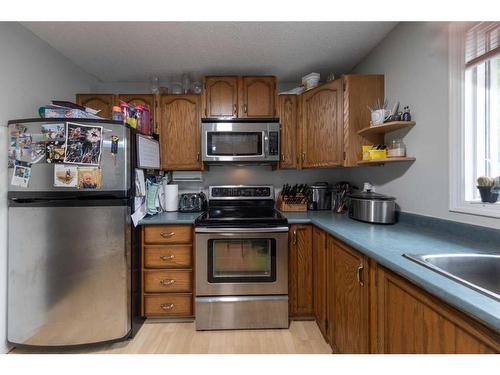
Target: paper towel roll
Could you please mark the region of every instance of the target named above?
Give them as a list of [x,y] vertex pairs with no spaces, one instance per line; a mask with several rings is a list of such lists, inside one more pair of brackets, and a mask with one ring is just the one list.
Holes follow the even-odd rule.
[[178,185],[174,184],[167,184],[169,185],[164,185],[165,203],[165,211],[177,211],[178,209]]

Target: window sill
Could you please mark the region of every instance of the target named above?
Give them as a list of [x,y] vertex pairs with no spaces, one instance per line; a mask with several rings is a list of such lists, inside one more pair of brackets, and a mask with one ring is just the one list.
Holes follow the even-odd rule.
[[465,201],[460,204],[450,208],[450,211],[455,212],[487,217],[500,218],[500,202],[494,203],[484,203],[480,201]]

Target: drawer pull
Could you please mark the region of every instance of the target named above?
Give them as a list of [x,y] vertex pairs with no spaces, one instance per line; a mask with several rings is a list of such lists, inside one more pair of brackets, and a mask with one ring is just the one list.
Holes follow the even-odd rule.
[[164,255],[160,256],[160,259],[164,261],[166,261],[171,260],[175,258],[176,257],[172,254],[173,255]]
[[160,235],[164,238],[172,238],[170,237],[174,236],[175,233],[173,232],[168,233],[164,232],[161,232]]
[[173,279],[168,280],[164,279],[166,280],[160,280],[160,284],[166,286],[167,286],[171,285],[175,283],[175,280]]
[[169,310],[173,309],[175,305],[172,303],[168,304],[164,303],[159,306],[164,310]]

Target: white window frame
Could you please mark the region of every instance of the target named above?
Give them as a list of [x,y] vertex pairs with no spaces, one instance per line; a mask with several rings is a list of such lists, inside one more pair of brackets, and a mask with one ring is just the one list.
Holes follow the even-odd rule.
[[491,204],[479,202],[465,201],[465,186],[464,169],[465,165],[464,154],[465,110],[465,36],[466,26],[471,26],[460,23],[451,23],[449,27],[449,140],[450,166],[449,171],[450,211],[455,212],[489,217],[500,218],[500,204]]

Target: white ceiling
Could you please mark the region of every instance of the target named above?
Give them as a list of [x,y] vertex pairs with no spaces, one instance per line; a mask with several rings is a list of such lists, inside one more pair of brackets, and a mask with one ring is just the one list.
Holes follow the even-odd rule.
[[194,79],[206,74],[265,74],[276,75],[281,82],[299,82],[301,76],[313,71],[321,73],[324,79],[329,72],[343,73],[348,72],[379,43],[396,24],[395,22],[146,22],[26,22],[22,24],[86,71],[104,82],[145,82],[154,74],[167,81],[185,72],[191,73]]

